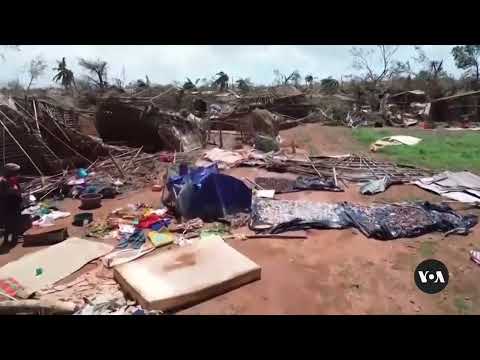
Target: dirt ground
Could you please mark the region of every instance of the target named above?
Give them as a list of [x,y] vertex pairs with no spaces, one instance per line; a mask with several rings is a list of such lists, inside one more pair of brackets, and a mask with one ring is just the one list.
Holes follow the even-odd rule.
[[[308,238],[303,240],[267,239],[233,240],[228,243],[261,266],[263,271],[261,280],[179,312],[179,314],[480,314],[480,288],[477,284],[480,267],[470,261],[468,251],[473,248],[480,248],[480,226],[476,226],[468,236],[452,235],[444,238],[442,234],[430,234],[415,238],[384,241],[366,238],[355,229],[339,230],[306,230]],[[347,128],[324,127],[317,124],[309,124],[282,132],[281,136],[286,144],[294,138],[298,146],[319,154],[336,154],[354,152],[366,152],[365,147],[353,140]],[[278,198],[326,202],[348,201],[362,203],[379,201],[424,200],[439,202],[442,198],[412,185],[391,186],[385,193],[373,196],[361,196],[356,185],[350,184],[344,193],[307,191],[298,193],[278,195]],[[445,263],[451,273],[448,287],[437,295],[427,295],[416,288],[413,278],[413,271],[420,262],[428,258],[435,258]],[[101,218],[113,209],[137,202],[148,202],[155,206],[160,204],[160,195],[147,189],[116,199],[104,201],[102,208],[94,211],[95,218]],[[40,248],[23,248],[21,244],[7,254],[0,255],[0,266]],[[252,178],[270,173],[263,170],[248,168],[238,168],[228,171],[232,176]],[[69,199],[58,204],[61,209],[75,213],[80,212],[78,201]],[[82,236],[83,229],[69,226],[70,234]],[[72,278],[87,270],[90,265],[68,278]],[[480,215],[479,210],[468,210],[469,213]],[[246,228],[236,232],[248,232]],[[71,222],[71,218],[62,221]]]

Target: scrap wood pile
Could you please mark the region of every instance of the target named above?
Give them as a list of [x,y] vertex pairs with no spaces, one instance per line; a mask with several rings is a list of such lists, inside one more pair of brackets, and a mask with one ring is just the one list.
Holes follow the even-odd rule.
[[[168,163],[182,162],[187,163],[193,162],[196,156],[196,152],[185,153],[165,152],[150,154],[143,152],[142,148],[132,149],[127,147],[107,146],[109,150],[107,156],[100,157],[85,168],[66,170],[53,176],[35,177],[30,177],[22,189],[25,195],[33,195],[39,199],[60,194],[68,196],[78,197],[83,191],[94,192],[100,191],[104,189],[86,188],[90,185],[102,188],[109,187],[116,187],[115,194],[120,190],[124,192],[143,188],[147,186],[158,185],[162,182],[162,176]],[[76,189],[75,194],[70,192]]]
[[280,172],[288,172],[305,175],[319,175],[331,177],[335,168],[336,178],[354,182],[360,182],[370,180],[377,180],[387,176],[394,182],[404,183],[409,182],[430,173],[428,170],[422,169],[407,165],[395,164],[387,161],[373,160],[372,158],[359,154],[335,156],[325,156],[309,157],[304,160],[283,156],[257,156],[253,159],[244,161],[242,164],[246,166],[254,166],[263,167],[268,170]]

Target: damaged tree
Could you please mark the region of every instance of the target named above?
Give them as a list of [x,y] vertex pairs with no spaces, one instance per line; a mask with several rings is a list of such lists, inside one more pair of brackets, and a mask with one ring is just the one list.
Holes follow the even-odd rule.
[[[287,76],[282,73],[277,69],[274,72],[276,79],[277,84],[287,85],[292,81],[295,86],[298,86],[301,78],[301,76],[298,70],[295,70]],[[313,77],[312,80],[313,82]]]
[[[364,72],[364,80],[372,83],[374,87],[378,84],[377,83],[390,76],[392,70],[393,58],[398,49],[398,46],[377,45],[375,49],[368,49],[353,47],[350,51],[353,58],[353,67],[356,69]],[[374,64],[376,63],[375,57],[380,60],[381,68],[376,69]]]
[[215,87],[219,87],[221,92],[222,91],[229,88],[228,87],[228,84],[229,78],[227,74],[222,71],[216,74],[218,77],[213,84]]
[[97,85],[100,89],[104,89],[107,85],[106,79],[107,77],[107,62],[99,59],[95,60],[88,60],[81,58],[79,61],[79,65],[81,66],[91,73],[97,76],[98,80],[96,80],[88,75],[88,79]]
[[65,57],[63,57],[61,61],[57,61],[58,65],[56,68],[53,68],[54,71],[57,71],[57,73],[53,78],[52,80],[58,83],[60,81],[62,85],[66,90],[70,88],[72,84],[76,86],[73,72],[69,69],[67,67]]
[[46,62],[45,61],[41,56],[37,56],[36,58],[32,59],[28,65],[28,72],[30,80],[29,81],[26,91],[28,92],[33,82],[39,78],[44,72],[47,66]]
[[465,45],[463,46],[457,46],[452,49],[452,54],[454,58],[456,66],[461,69],[466,70],[468,75],[474,77],[475,90],[479,89],[478,88],[480,77],[480,45]]

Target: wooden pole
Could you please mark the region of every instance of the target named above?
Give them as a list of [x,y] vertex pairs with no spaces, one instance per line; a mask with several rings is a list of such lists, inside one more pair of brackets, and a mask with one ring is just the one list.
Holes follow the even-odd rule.
[[5,130],[2,126],[2,136],[3,152],[3,166],[5,166],[6,162],[6,145],[5,134]]
[[77,155],[81,157],[85,160],[92,164],[92,161],[81,154],[64,142],[60,139],[48,129],[45,125],[41,124],[46,131],[53,137],[60,142],[69,149]]
[[124,169],[128,169],[129,165],[130,167],[131,165],[134,160],[140,153],[143,149],[143,144],[136,153],[130,160],[126,166],[125,165]]
[[321,180],[323,177],[315,166],[314,163],[308,155],[305,155],[307,159],[310,163],[312,167],[315,171]]
[[[1,125],[2,125],[5,130],[19,147],[32,164],[42,177],[45,176],[32,159],[10,131],[6,126],[2,120],[0,120]],[[0,110],[0,112],[4,117],[9,118],[3,113],[4,112]]]
[[123,179],[124,177],[125,179],[125,175],[123,171],[119,165],[118,164],[114,157],[112,155],[110,151],[108,151],[108,154],[115,166],[121,175]]
[[38,133],[39,133],[39,134],[41,138],[41,134],[39,126],[37,112],[34,98],[32,101],[34,112],[35,119]]

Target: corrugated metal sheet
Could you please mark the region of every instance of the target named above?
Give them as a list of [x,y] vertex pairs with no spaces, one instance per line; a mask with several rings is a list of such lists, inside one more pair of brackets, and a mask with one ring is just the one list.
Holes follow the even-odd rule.
[[425,95],[425,92],[421,90],[412,90],[410,91],[406,91],[398,93],[391,95],[390,94],[390,98],[394,98],[398,96],[401,96],[406,94],[421,95]]
[[467,203],[476,202],[480,202],[480,177],[468,171],[456,172],[445,171],[433,177],[420,179],[414,183],[420,187],[434,192],[448,198]]
[[458,99],[464,97],[473,96],[477,95],[480,96],[480,91],[471,91],[469,92],[463,93],[445,97],[435,99],[431,101],[431,103],[435,103],[438,102],[451,100]]

